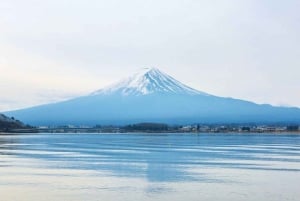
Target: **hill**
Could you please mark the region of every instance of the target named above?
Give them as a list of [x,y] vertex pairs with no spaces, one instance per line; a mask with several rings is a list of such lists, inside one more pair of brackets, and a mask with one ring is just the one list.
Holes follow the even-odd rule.
[[31,127],[24,124],[21,121],[17,120],[13,119],[15,118],[10,118],[2,114],[0,114],[0,132],[8,132],[15,129],[24,129],[29,128]]

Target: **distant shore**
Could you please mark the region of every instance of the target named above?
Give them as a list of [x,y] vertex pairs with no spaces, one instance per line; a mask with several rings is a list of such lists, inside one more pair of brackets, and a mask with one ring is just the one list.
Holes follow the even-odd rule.
[[139,124],[134,124],[122,126],[103,125],[89,126],[75,126],[71,125],[63,126],[44,126],[36,127],[18,128],[0,129],[0,133],[65,133],[240,133],[238,134],[245,133],[291,133],[300,134],[300,126],[296,124],[289,124],[285,125],[281,124],[267,125],[243,124],[230,124],[220,125],[222,124],[212,125],[193,124],[189,125],[171,125],[159,123],[137,123]]
[[94,134],[152,134],[158,134],[156,133],[163,134],[219,134],[217,133],[224,134],[294,134],[299,135],[300,131],[268,131],[258,132],[232,131],[205,132],[193,131],[104,131],[92,129],[15,129],[13,130],[2,132],[4,131],[0,132],[0,136],[2,134],[43,134]]

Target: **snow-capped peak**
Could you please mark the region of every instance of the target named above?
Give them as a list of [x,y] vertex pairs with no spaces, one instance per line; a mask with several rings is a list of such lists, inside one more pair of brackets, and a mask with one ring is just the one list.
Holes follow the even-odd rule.
[[170,76],[162,72],[156,68],[145,68],[140,71],[129,77],[117,83],[104,88],[92,93],[92,95],[107,94],[117,93],[121,94],[125,96],[132,95],[145,95],[159,92],[162,93],[185,94],[194,95],[209,95],[205,93],[198,91],[187,86],[181,83]]

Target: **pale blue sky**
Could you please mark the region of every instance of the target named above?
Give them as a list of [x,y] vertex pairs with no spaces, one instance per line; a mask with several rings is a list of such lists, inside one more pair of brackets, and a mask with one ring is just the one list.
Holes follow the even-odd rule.
[[216,95],[250,100],[259,103],[270,103],[276,105],[289,105],[300,106],[300,23],[300,0],[205,0],[112,0],[108,1],[98,0],[0,0],[0,111],[24,107],[61,100],[89,93],[120,79],[143,67],[156,67],[188,85],[199,90]]

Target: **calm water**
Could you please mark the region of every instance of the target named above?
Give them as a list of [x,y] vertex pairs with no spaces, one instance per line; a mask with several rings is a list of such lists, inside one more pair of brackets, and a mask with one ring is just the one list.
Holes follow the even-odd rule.
[[0,135],[0,201],[103,201],[134,201],[154,200],[191,201],[207,200],[212,201],[256,201],[260,200],[267,201],[300,201],[300,135],[251,134],[247,135],[229,134],[107,134],[41,134],[39,135]]

